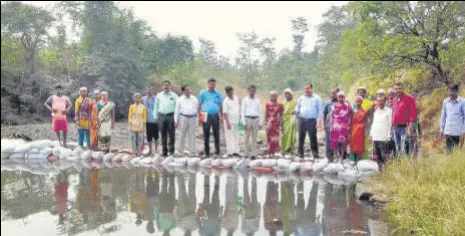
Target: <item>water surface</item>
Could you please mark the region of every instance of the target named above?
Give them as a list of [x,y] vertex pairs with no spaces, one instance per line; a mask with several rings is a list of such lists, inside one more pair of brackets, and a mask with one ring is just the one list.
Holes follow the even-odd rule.
[[2,163],[1,182],[1,233],[7,235],[150,235],[257,235],[292,235],[296,236],[327,235],[387,235],[386,229],[379,220],[379,213],[371,207],[355,200],[355,185],[342,185],[332,184],[326,181],[327,177],[312,176],[256,174],[257,173],[210,170],[186,169],[169,170],[152,167],[115,166],[111,164],[66,163],[65,167],[47,163],[30,164],[22,163]]

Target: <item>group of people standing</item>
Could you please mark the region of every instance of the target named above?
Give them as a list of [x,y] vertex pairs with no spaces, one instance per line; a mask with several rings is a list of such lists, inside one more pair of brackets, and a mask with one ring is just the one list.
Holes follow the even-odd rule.
[[[140,155],[147,140],[150,155],[158,152],[158,140],[161,133],[163,157],[188,153],[192,156],[197,155],[196,142],[196,125],[203,127],[205,157],[210,157],[210,135],[214,138],[215,158],[220,156],[220,125],[224,123],[227,157],[241,157],[239,131],[242,126],[245,131],[245,143],[244,156],[253,159],[258,156],[257,135],[262,126],[266,127],[268,156],[272,158],[277,153],[297,155],[303,160],[305,139],[308,133],[313,158],[319,158],[317,138],[317,129],[324,126],[326,137],[326,155],[329,161],[341,161],[350,154],[357,160],[366,157],[371,144],[373,147],[373,155],[382,167],[388,155],[403,156],[412,153],[415,157],[418,153],[421,130],[417,102],[413,96],[405,93],[402,83],[397,83],[386,91],[382,89],[377,91],[376,100],[372,101],[367,98],[367,89],[359,86],[354,105],[347,102],[345,93],[336,88],[331,91],[331,98],[324,106],[320,96],[314,93],[312,83],[305,84],[305,94],[295,100],[291,89],[284,90],[284,99],[280,104],[278,92],[270,91],[263,116],[261,101],[256,95],[257,90],[254,85],[248,86],[248,95],[240,102],[231,86],[225,86],[225,98],[216,88],[216,80],[212,77],[208,81],[208,88],[200,92],[198,97],[192,96],[190,86],[183,86],[181,97],[172,91],[170,81],[164,81],[162,85],[163,91],[154,96],[152,87],[148,87],[143,98],[140,93],[134,94],[134,102],[129,108],[128,120],[133,153]],[[87,88],[80,88],[80,97],[75,100],[75,120],[78,127],[78,143],[82,147],[85,139],[88,146],[106,151],[110,149],[111,135],[115,120],[115,104],[109,101],[107,92],[94,92],[95,99],[87,98]],[[465,132],[465,100],[458,96],[458,85],[451,85],[449,89],[449,98],[444,101],[441,122],[441,131],[446,137],[448,149],[458,145]],[[45,104],[52,112],[53,128],[61,141],[59,131],[66,131],[62,144],[66,145],[66,134],[67,128],[66,115],[72,105],[69,99],[61,94],[61,87],[57,86],[58,94],[50,97]],[[176,151],[175,143],[177,129],[180,134],[180,140]]]

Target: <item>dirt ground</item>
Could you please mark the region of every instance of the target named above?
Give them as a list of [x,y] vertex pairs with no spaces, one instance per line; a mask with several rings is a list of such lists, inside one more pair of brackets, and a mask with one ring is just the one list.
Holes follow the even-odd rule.
[[[56,140],[56,134],[52,130],[51,122],[46,124],[35,124],[27,125],[7,126],[1,125],[1,138],[19,138],[35,140],[40,139],[47,139]],[[127,123],[119,122],[121,123],[116,123],[115,128],[113,131],[112,140],[112,146],[121,149],[130,149],[131,145],[129,139],[130,135]],[[258,147],[260,155],[266,155],[266,133],[264,129],[258,132]],[[204,149],[203,140],[203,131],[199,126],[196,133],[196,148],[199,154],[203,154]],[[69,125],[68,139],[68,143],[77,142],[77,128],[74,123]],[[324,132],[319,132],[318,135],[319,148],[320,156],[324,156]],[[226,149],[226,143],[223,132],[221,129],[220,134],[220,143],[221,153],[225,155]],[[244,143],[243,134],[241,134],[241,150],[243,153]],[[211,143],[210,147],[212,152],[214,151],[213,137],[211,137]],[[309,145],[306,143],[306,154],[309,154]],[[176,140],[179,140],[179,132],[176,132]],[[307,142],[308,144],[308,137]]]

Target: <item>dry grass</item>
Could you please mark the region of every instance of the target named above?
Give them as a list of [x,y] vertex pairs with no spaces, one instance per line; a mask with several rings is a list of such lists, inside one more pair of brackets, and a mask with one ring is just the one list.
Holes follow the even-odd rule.
[[396,225],[401,232],[415,231],[415,235],[465,235],[465,150],[462,149],[449,156],[443,155],[429,156],[421,159],[417,163],[410,159],[405,159],[392,161],[388,167],[387,171],[374,177],[365,184],[369,185],[376,195],[386,196],[389,202],[385,209],[389,220]]

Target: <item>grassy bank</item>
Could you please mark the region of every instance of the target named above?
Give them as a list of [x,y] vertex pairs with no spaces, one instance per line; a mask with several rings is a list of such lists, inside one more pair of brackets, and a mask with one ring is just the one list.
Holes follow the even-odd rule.
[[465,150],[462,149],[450,156],[440,155],[421,158],[417,164],[412,160],[405,160],[393,161],[388,167],[387,171],[371,179],[367,184],[374,189],[375,194],[386,196],[389,202],[385,209],[389,221],[395,224],[401,232],[415,231],[415,235],[465,235]]

